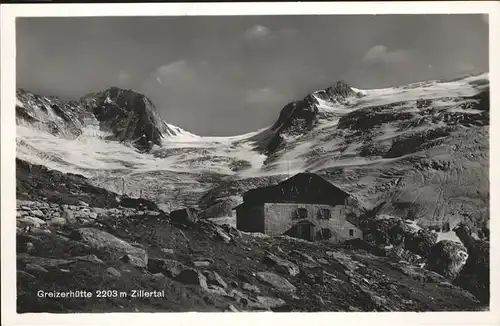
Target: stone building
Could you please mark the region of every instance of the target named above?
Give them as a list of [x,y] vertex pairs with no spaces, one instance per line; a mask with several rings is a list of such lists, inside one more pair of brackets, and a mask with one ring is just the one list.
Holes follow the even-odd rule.
[[312,241],[317,240],[329,240],[333,242],[338,242],[355,238],[362,238],[362,231],[358,228],[358,218],[362,210],[357,203],[349,194],[314,173],[300,173],[274,186],[264,187],[251,190],[245,193],[243,197],[243,203],[235,208],[237,217],[237,229],[248,232],[258,232],[270,235],[287,235]]

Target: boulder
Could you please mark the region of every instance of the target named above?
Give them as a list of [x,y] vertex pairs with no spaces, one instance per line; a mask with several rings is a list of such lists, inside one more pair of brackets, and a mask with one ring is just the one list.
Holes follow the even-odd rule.
[[483,303],[489,304],[490,300],[490,245],[489,241],[478,240],[473,237],[470,228],[460,223],[454,230],[455,232],[467,249],[468,257],[466,262],[461,271],[453,283],[454,284],[463,288],[471,293]]
[[466,248],[462,244],[448,240],[442,240],[433,246],[428,255],[426,268],[442,275],[450,280],[454,280],[459,274],[466,262],[468,256]]
[[72,211],[66,207],[64,205],[63,208],[62,218],[64,218],[68,224],[72,224],[76,222],[76,220]]
[[263,263],[272,266],[277,266],[279,270],[291,276],[295,276],[299,274],[300,270],[299,270],[298,266],[285,259],[279,257],[271,253],[269,253],[263,258]]
[[66,265],[72,264],[76,261],[74,260],[63,259],[51,258],[41,257],[35,256],[31,256],[27,254],[18,254],[17,257],[17,261],[22,264],[32,264],[46,268],[56,267]]
[[73,257],[75,260],[82,261],[90,262],[100,264],[105,263],[95,255],[91,254],[92,255],[79,256]]
[[208,286],[209,285],[212,285],[220,287],[224,289],[228,287],[228,285],[227,284],[219,274],[213,271],[211,271],[205,270],[204,272],[203,270],[203,275],[206,277]]
[[239,310],[238,309],[233,306],[235,305],[230,304],[226,310],[224,311],[229,312],[239,312]]
[[225,242],[225,243],[229,243],[232,239],[229,235],[224,232],[221,227],[216,226],[214,230],[215,232],[216,237],[221,240]]
[[18,270],[16,274],[17,274],[17,279],[23,281],[32,281],[36,280],[36,277],[33,275],[24,271],[20,270]]
[[173,249],[163,248],[162,247],[161,251],[166,254],[170,255],[174,255],[174,251]]
[[[257,299],[258,307],[260,308],[269,309],[281,307],[286,305],[286,303],[283,299],[270,297],[266,296],[257,296],[256,301]],[[255,302],[248,305],[251,306],[255,306]]]
[[210,266],[210,262],[208,261],[194,261],[193,264],[193,266],[198,268],[202,267],[206,267]]
[[152,273],[162,273],[169,277],[174,279],[179,276],[182,271],[188,267],[175,260],[168,259],[152,258],[148,259],[148,270]]
[[160,281],[166,279],[166,276],[162,273],[156,273],[152,274],[151,278],[156,281]]
[[294,250],[289,254],[292,256],[298,257],[299,258],[310,264],[314,265],[318,265],[318,262],[313,258],[309,255],[305,253],[298,250]]
[[52,226],[62,226],[66,224],[67,222],[67,220],[65,218],[61,217],[54,217],[50,220],[49,220],[48,224]]
[[26,245],[26,251],[27,253],[31,253],[35,251],[35,247],[33,243],[29,242],[27,242]]
[[181,270],[181,271],[175,279],[175,280],[184,284],[197,285],[201,286],[203,290],[207,290],[209,289],[206,278],[204,275],[197,270],[192,268],[186,267],[185,269]]
[[171,212],[170,214],[170,218],[173,223],[175,223],[187,225],[195,225],[198,219],[197,216],[197,212],[195,209],[191,208],[184,208],[182,209],[176,210]]
[[89,204],[81,200],[79,200],[78,203],[78,205],[85,207],[89,207]]
[[243,283],[242,288],[243,289],[247,291],[256,293],[260,293],[260,289],[255,285],[254,285],[247,283]]
[[281,292],[288,293],[294,293],[296,290],[295,286],[294,286],[287,280],[286,279],[271,272],[258,272],[256,275],[257,277],[260,281],[273,287]]
[[110,267],[106,269],[107,273],[108,273],[112,276],[117,278],[121,276],[121,273],[116,269],[112,267]]
[[131,254],[127,254],[123,256],[122,256],[120,260],[126,263],[133,265],[133,266],[142,268],[146,267],[146,265],[144,261],[142,259],[135,256],[129,255]]
[[37,264],[32,263],[28,263],[27,265],[26,263],[25,269],[27,272],[38,273],[48,273],[48,270]]
[[135,261],[136,266],[147,267],[148,259],[147,254],[144,249],[133,246],[129,243],[104,231],[93,228],[80,228],[71,235],[74,240],[78,240],[86,244],[92,248],[105,252],[112,259],[120,259],[125,255],[137,258]]
[[38,209],[34,209],[36,210],[31,210],[31,215],[39,218],[43,218],[44,217],[44,213],[40,210]]
[[25,216],[16,220],[25,224],[30,225],[35,227],[39,227],[46,224],[46,221],[43,220],[39,218],[30,216]]
[[410,233],[406,235],[404,244],[406,249],[413,253],[424,257],[428,255],[436,243],[437,239],[437,234],[424,229],[420,229],[415,233]]

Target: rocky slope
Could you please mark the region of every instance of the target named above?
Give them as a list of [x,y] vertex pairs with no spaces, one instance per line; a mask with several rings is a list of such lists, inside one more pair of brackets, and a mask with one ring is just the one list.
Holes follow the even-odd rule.
[[[84,177],[60,173],[19,161],[17,167],[20,177],[18,181],[17,252],[17,312],[103,312],[216,311],[432,311],[477,310],[485,308],[474,296],[449,282],[443,276],[397,259],[374,254],[371,249],[359,249],[359,244],[334,245],[326,243],[308,243],[283,236],[274,238],[243,233],[228,226],[218,226],[204,219],[193,223],[170,218],[147,201],[134,201],[132,207],[127,207],[127,198],[90,185]],[[51,180],[55,176],[54,184],[71,189],[68,196],[54,197],[53,184],[37,182],[43,180]],[[77,290],[93,297],[74,297]],[[53,292],[64,293],[72,298],[54,296]],[[37,299],[41,288],[44,292],[45,300]]]
[[45,97],[27,92],[21,89],[17,91],[16,119],[18,124],[34,126],[53,135],[69,138],[75,138],[84,134],[88,134],[122,142],[130,142],[139,149],[148,150],[155,144],[160,146],[164,137],[176,136],[181,130],[164,122],[161,118],[153,104],[147,97],[134,91],[112,87],[101,92],[89,94],[76,101],[64,103],[55,97]]

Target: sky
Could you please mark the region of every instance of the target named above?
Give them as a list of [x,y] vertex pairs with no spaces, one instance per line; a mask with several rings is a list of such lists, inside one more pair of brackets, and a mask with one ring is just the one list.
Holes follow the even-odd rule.
[[360,89],[380,88],[427,80],[457,77],[464,74],[488,71],[488,21],[484,15],[319,15],[315,16],[267,16],[92,17],[18,18],[16,22],[16,61],[17,87],[42,95],[57,96],[64,100],[74,100],[86,94],[103,90],[111,86],[135,90],[150,98],[165,121],[199,135],[224,136],[246,133],[268,126],[276,120],[281,109],[288,103],[302,98],[313,91],[326,88],[340,80]]

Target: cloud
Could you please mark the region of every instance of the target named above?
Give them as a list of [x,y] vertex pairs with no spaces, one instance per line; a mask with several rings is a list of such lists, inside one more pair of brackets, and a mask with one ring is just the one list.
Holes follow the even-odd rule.
[[268,87],[257,89],[256,89],[248,91],[246,94],[245,101],[248,103],[255,104],[270,103],[274,103],[278,101],[282,100],[283,97],[282,94]]
[[404,50],[390,51],[386,46],[382,45],[377,45],[369,49],[361,61],[365,64],[372,64],[381,63],[385,64],[402,63],[409,61],[410,57],[409,53]]
[[284,39],[289,39],[294,37],[298,35],[299,31],[295,29],[288,28],[277,30],[272,30],[267,27],[263,25],[256,25],[249,28],[243,33],[243,38],[248,41],[261,41],[265,40],[267,41],[271,40]]
[[180,60],[158,67],[154,73],[154,77],[159,84],[166,87],[183,86],[192,84],[198,81],[198,77],[196,72],[194,68],[185,60]]
[[244,38],[248,40],[263,39],[269,37],[271,34],[271,30],[265,26],[261,25],[256,25],[244,31]]

